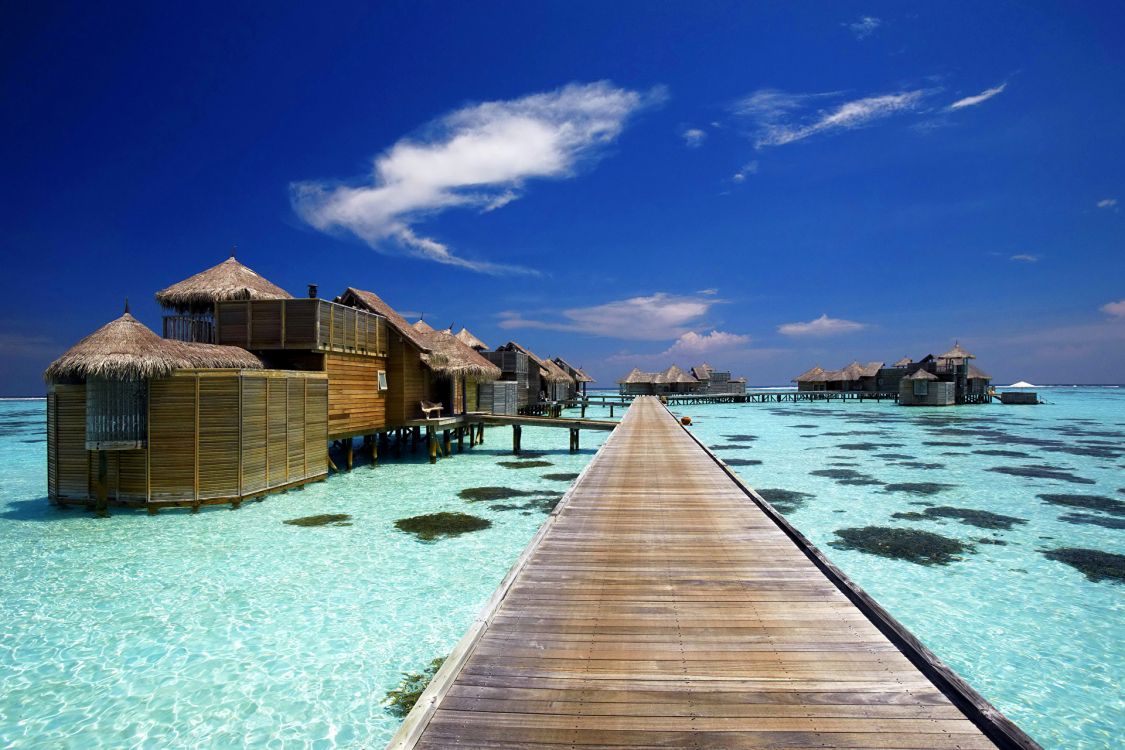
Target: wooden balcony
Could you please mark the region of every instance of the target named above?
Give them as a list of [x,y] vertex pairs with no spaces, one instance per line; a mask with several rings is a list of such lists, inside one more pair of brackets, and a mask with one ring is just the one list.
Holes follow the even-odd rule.
[[286,350],[336,351],[379,356],[386,356],[388,340],[386,319],[381,316],[321,299],[290,299],[220,302],[215,307],[215,343],[237,346],[253,351]]

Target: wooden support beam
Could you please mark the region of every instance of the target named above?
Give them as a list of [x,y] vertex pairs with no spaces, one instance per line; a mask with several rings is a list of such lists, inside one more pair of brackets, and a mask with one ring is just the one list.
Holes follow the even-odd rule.
[[451,454],[451,431],[447,429],[443,430],[442,443],[442,448],[444,457],[449,457]]
[[403,454],[404,433],[403,429],[400,428],[395,431],[395,448],[397,457],[401,458]]
[[98,473],[96,485],[96,501],[95,508],[98,513],[102,515],[106,515],[108,511],[108,483],[107,458],[106,451],[102,450],[98,450]]
[[354,440],[348,437],[345,441],[346,466],[348,471],[352,470],[354,462],[353,450],[354,446]]
[[458,453],[462,453],[464,450],[464,434],[465,430],[464,427],[458,427],[456,430],[457,443],[457,447]]
[[521,426],[517,424],[518,425],[513,425],[513,452],[515,455],[519,455],[521,450],[521,436],[522,430]]
[[429,459],[431,464],[435,464],[437,460],[438,443],[437,442],[436,431],[433,427],[427,426],[427,437],[429,452]]
[[370,444],[372,460],[372,465],[373,467],[378,465],[379,448],[379,438],[378,434],[373,436],[368,436],[370,439]]
[[484,427],[484,422],[478,424],[478,428],[479,426],[477,444],[484,444],[484,436],[485,432]]
[[[414,426],[412,429],[412,450],[416,451],[420,442],[421,438],[421,432],[419,426]],[[428,435],[431,428],[427,427]]]

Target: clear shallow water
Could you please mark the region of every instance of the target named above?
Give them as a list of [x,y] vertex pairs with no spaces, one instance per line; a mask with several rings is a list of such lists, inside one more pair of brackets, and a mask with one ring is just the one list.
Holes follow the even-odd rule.
[[[580,471],[605,435],[583,432],[583,453],[568,455],[565,431],[524,428],[524,451],[544,450],[551,467],[507,469],[510,430],[490,429],[483,445],[431,468],[420,453],[240,508],[188,513],[117,513],[109,520],[50,508],[45,501],[43,402],[0,402],[0,747],[379,747],[399,725],[379,704],[404,670],[416,670],[449,651],[546,516],[538,509],[492,510],[490,505],[521,504],[526,498],[469,504],[456,494],[465,487],[502,486],[561,494],[570,483],[543,479],[544,474]],[[1070,546],[1125,553],[1121,530],[1059,520],[1073,510],[1038,500],[1040,492],[1094,494],[1125,499],[1125,393],[1120,389],[1052,389],[1040,391],[1052,404],[1040,407],[991,406],[921,410],[879,404],[712,405],[680,409],[694,418],[694,431],[726,459],[762,462],[734,466],[754,487],[802,491],[814,496],[786,514],[797,526],[950,665],[1047,748],[1108,748],[1125,732],[1123,620],[1125,585],[1091,582],[1070,566],[1047,559],[1039,550]],[[922,529],[974,543],[975,551],[946,566],[924,566],[831,547],[839,528],[869,525]],[[392,526],[397,518],[440,511],[465,511],[494,521],[490,529],[425,545]],[[952,519],[902,520],[891,514],[927,510],[916,502],[986,510],[1027,520],[1006,532],[977,528]],[[989,467],[1051,466],[1094,484],[994,473]],[[350,513],[352,526],[291,527],[281,521],[318,513]],[[932,496],[886,490],[884,485],[925,482],[952,485]],[[857,486],[811,472],[847,468],[876,483]],[[1027,457],[974,454],[973,450],[1020,451]],[[606,417],[608,409],[590,408],[587,417]],[[1006,546],[980,544],[982,537],[1003,540]]]
[[[1039,406],[992,406],[920,409],[868,403],[682,406],[674,411],[693,416],[693,431],[725,459],[762,462],[732,467],[756,489],[782,488],[814,495],[785,514],[796,526],[949,665],[1046,748],[1119,748],[1125,729],[1125,585],[1105,581],[1094,583],[1070,566],[1047,558],[1040,551],[1071,546],[1125,554],[1125,530],[1060,520],[1074,513],[1121,521],[1121,516],[1050,505],[1037,494],[1094,494],[1125,501],[1125,389],[1050,388],[1038,391],[1050,404]],[[946,566],[926,566],[833,547],[837,529],[871,525],[921,529],[974,544],[975,551]],[[895,519],[893,513],[927,511],[919,502],[989,511],[1026,520],[1006,531],[979,528],[951,518]],[[1030,466],[1062,470],[1073,478],[1032,478],[993,472],[991,468]],[[932,496],[885,490],[885,484],[950,484]],[[833,477],[812,474],[835,469],[853,470],[861,476]],[[1025,457],[971,453],[976,450],[1021,452]],[[982,538],[1005,541],[1005,546],[979,543]],[[753,435],[757,440],[732,440],[729,435]],[[874,484],[840,484],[850,478]],[[867,442],[880,447],[855,450]]]
[[[276,747],[283,748],[382,747],[400,723],[379,704],[405,671],[417,671],[450,651],[547,515],[541,508],[494,510],[489,506],[523,504],[532,498],[470,503],[457,495],[462,488],[496,485],[561,496],[571,482],[543,479],[543,474],[580,472],[608,433],[583,432],[583,452],[569,455],[566,430],[523,428],[523,453],[542,451],[550,467],[507,469],[497,464],[510,459],[511,429],[487,428],[485,444],[430,467],[422,450],[313,485],[232,510],[217,507],[196,514],[116,511],[106,520],[80,510],[55,510],[45,500],[44,401],[0,401],[0,747],[147,748]],[[426,544],[394,528],[396,519],[441,511],[467,512],[491,520],[492,528]],[[322,513],[349,513],[351,526],[297,527],[282,521]]]

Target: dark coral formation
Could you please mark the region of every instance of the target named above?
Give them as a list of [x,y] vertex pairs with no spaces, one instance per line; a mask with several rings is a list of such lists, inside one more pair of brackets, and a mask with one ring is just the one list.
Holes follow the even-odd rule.
[[1050,559],[1069,565],[1084,574],[1089,581],[1096,582],[1106,580],[1118,583],[1125,583],[1125,555],[1096,550],[1080,548],[1058,548],[1041,552]]
[[420,541],[433,541],[441,538],[458,536],[463,534],[488,528],[493,524],[489,520],[468,514],[456,512],[440,512],[406,518],[395,521],[395,526],[402,531],[414,534]]
[[444,657],[432,660],[422,673],[403,673],[403,678],[397,687],[387,692],[384,704],[389,712],[397,717],[402,718],[409,714],[419,698],[445,661]]
[[337,526],[349,526],[350,515],[346,514],[321,514],[291,519],[283,521],[284,524],[305,527],[324,526],[328,525]]
[[972,552],[974,547],[958,540],[918,529],[872,526],[840,529],[835,532],[838,538],[829,544],[837,549],[858,551],[883,557],[902,560],[922,565],[944,565],[961,559],[961,553]]
[[1026,519],[981,510],[948,506],[928,507],[924,512],[909,512],[892,514],[894,518],[909,520],[955,519],[966,524],[980,528],[991,529],[1010,530],[1014,525],[1027,523]]
[[884,485],[884,490],[888,492],[902,492],[915,495],[926,496],[931,496],[946,491],[955,487],[957,485],[929,482],[921,482],[919,483],[892,483]]
[[510,469],[519,469],[540,468],[555,465],[551,462],[542,460],[518,460],[514,461],[502,461],[498,462],[499,466]]
[[1014,476],[1031,478],[1050,479],[1080,484],[1095,484],[1093,480],[1077,476],[1064,469],[1050,466],[1004,466],[988,468],[988,471]]
[[543,479],[553,481],[570,482],[578,478],[579,473],[575,472],[568,472],[566,473],[551,473],[542,475]]
[[459,492],[459,496],[463,499],[471,502],[503,500],[518,497],[525,497],[538,494],[534,492],[506,487],[490,486],[476,487],[463,489]]
[[767,488],[758,490],[758,494],[780,512],[789,513],[804,505],[806,501],[812,498],[813,494],[780,488]]
[[730,458],[723,461],[729,466],[749,466],[762,464],[762,460],[750,459]]
[[1037,495],[1042,500],[1053,505],[1103,512],[1112,515],[1125,516],[1125,502],[1107,496],[1087,494],[1048,494]]

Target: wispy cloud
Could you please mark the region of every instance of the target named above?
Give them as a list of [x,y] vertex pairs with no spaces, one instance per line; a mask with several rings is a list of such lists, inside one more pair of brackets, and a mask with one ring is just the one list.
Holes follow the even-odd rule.
[[951,111],[958,110],[967,107],[978,105],[996,96],[1005,90],[1007,83],[1005,82],[996,87],[990,88],[976,95],[965,97],[954,102],[947,108]]
[[684,357],[697,357],[722,351],[728,351],[742,347],[748,344],[751,340],[750,336],[713,330],[702,334],[691,331],[681,335],[668,349],[662,352],[660,356],[669,358]]
[[896,114],[916,109],[927,93],[924,89],[864,97],[843,102],[811,112],[813,102],[840,97],[840,93],[791,94],[771,89],[762,89],[737,102],[733,109],[735,114],[747,119],[751,125],[756,147],[777,146],[788,144],[822,133],[860,128]]
[[706,139],[707,134],[704,130],[697,128],[690,128],[682,131],[681,136],[684,140],[686,146],[690,148],[697,148],[701,146]]
[[742,183],[748,175],[757,173],[759,168],[759,162],[755,160],[746,164],[733,175],[731,179],[735,182]]
[[573,177],[581,164],[596,160],[621,133],[633,114],[665,97],[661,88],[641,93],[604,82],[571,84],[556,90],[511,100],[473,104],[451,112],[425,128],[422,135],[403,138],[377,157],[369,183],[357,185],[307,181],[291,185],[291,198],[295,211],[304,221],[324,232],[351,232],[379,251],[400,252],[444,264],[490,274],[526,273],[528,269],[459,257],[444,243],[416,232],[417,225],[450,208],[470,208],[482,211],[496,210],[521,196],[526,182],[533,179],[562,179]]
[[1096,206],[1101,209],[1109,209],[1117,207],[1118,202],[1116,198],[1105,198],[1097,202]]
[[846,27],[854,34],[856,38],[862,40],[872,35],[883,23],[881,19],[871,16],[864,16],[850,23],[842,24]]
[[711,295],[684,296],[659,292],[648,296],[639,296],[586,307],[567,308],[549,316],[525,317],[521,312],[507,311],[500,314],[499,327],[507,329],[535,329],[568,331],[629,340],[667,340],[678,337],[697,329],[711,308],[723,301]]
[[1040,255],[1032,254],[1017,254],[1011,255],[1009,259],[1012,261],[1027,263],[1035,263],[1039,261],[1041,257]]
[[1100,309],[1108,315],[1119,318],[1125,318],[1125,299],[1123,299],[1118,301],[1105,304]]
[[806,322],[798,322],[782,324],[778,328],[779,333],[789,336],[807,336],[816,337],[829,336],[854,332],[867,328],[866,324],[848,320],[831,318],[823,313],[819,318]]

